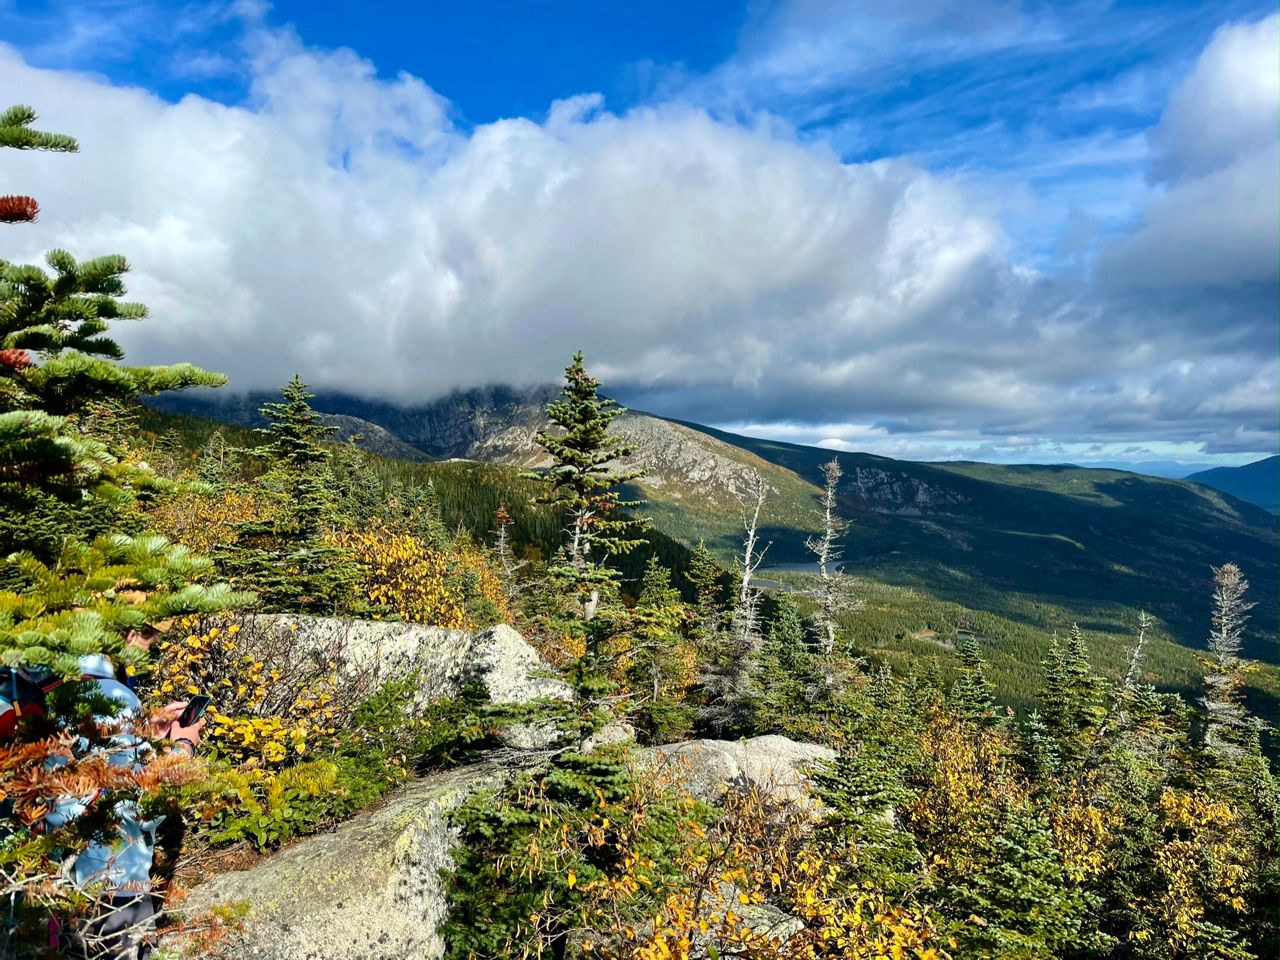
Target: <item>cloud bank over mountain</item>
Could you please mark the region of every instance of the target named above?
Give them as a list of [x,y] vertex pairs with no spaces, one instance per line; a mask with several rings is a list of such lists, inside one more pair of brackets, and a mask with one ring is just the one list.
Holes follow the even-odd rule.
[[41,223],[6,231],[6,257],[31,261],[55,245],[85,256],[122,251],[134,265],[130,293],[149,305],[154,318],[121,336],[133,360],[194,359],[232,374],[234,390],[273,388],[297,370],[314,385],[411,403],[476,383],[550,381],[578,347],[624,401],[669,416],[783,432],[873,449],[956,454],[983,448],[1175,455],[1268,453],[1277,447],[1277,169],[1280,117],[1278,17],[1224,26],[1199,57],[1148,134],[1149,191],[1127,231],[1097,241],[1090,269],[1054,271],[1020,257],[989,191],[905,157],[853,163],[769,113],[729,118],[688,88],[616,115],[593,93],[555,102],[543,119],[514,118],[465,128],[426,77],[384,77],[354,51],[309,48],[289,30],[250,28],[242,52],[250,95],[234,106],[191,95],[174,103],[94,74],[32,67],[15,48],[0,48],[0,86],[39,107],[43,127],[79,136],[81,155],[0,154],[0,182],[42,199]]

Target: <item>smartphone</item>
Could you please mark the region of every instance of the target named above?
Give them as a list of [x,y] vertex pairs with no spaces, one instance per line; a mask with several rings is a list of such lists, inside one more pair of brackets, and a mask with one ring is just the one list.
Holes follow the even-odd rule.
[[191,698],[177,722],[181,727],[189,727],[201,718],[211,703],[211,697],[203,695],[196,695]]

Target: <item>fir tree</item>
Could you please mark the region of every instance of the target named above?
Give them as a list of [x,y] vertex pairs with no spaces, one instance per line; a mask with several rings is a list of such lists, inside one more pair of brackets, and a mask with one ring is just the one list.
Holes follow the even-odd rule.
[[760,671],[756,683],[760,691],[757,722],[761,730],[796,732],[802,719],[812,712],[822,683],[821,675],[809,646],[805,622],[795,601],[788,594],[779,594],[775,601],[775,609],[761,653]]
[[631,612],[630,685],[637,700],[631,711],[635,727],[651,742],[666,743],[688,732],[691,725],[692,710],[683,697],[688,681],[689,666],[682,652],[683,642],[682,631],[688,612],[677,590],[671,586],[670,572],[653,555],[648,562],[635,608]]
[[[0,745],[0,787],[9,819],[6,842],[0,845],[0,874],[6,878],[8,918],[21,923],[26,913],[47,927],[49,914],[74,908],[75,896],[56,868],[115,821],[115,805],[135,801],[155,789],[139,771],[102,762],[111,729],[84,720],[91,714],[111,713],[80,681],[84,656],[105,654],[120,664],[139,666],[147,656],[141,647],[127,643],[128,633],[184,615],[214,613],[248,601],[222,585],[205,585],[211,562],[161,537],[140,533],[142,515],[130,507],[141,492],[159,488],[163,483],[146,465],[123,462],[117,455],[125,442],[95,419],[95,412],[128,410],[138,396],[193,385],[217,385],[225,379],[190,366],[124,367],[122,349],[106,335],[110,320],[144,318],[145,307],[123,301],[126,261],[116,255],[78,263],[67,253],[55,250],[45,258],[51,271],[0,260],[0,585],[0,665],[59,675],[67,680],[40,710],[21,717],[12,738]],[[72,138],[32,131],[33,111],[20,106],[0,114],[0,147],[74,151]],[[62,826],[48,826],[43,838],[35,840],[29,827],[47,814],[50,797],[96,796],[93,816]],[[0,213],[13,214],[13,197],[0,202]],[[1,216],[9,221],[35,218],[34,200],[25,217]],[[170,768],[169,781],[181,782],[183,772]]]
[[1056,636],[1052,640],[1049,655],[1046,661],[1046,687],[1042,698],[1044,719],[1047,729],[1056,739],[1062,761],[1078,766],[1088,754],[1107,714],[1104,701],[1105,682],[1092,671],[1082,633],[1077,625],[1073,624],[1066,645],[1061,644]]
[[960,943],[960,957],[1049,958],[1076,956],[1106,956],[1112,941],[1096,929],[1097,896],[1074,882],[1055,843],[1050,826],[1043,817],[1014,807],[1005,814],[989,845],[963,875],[955,876],[942,894],[952,913],[967,920],[952,927]]
[[648,525],[625,514],[626,509],[637,506],[639,501],[625,502],[616,488],[643,475],[643,471],[619,471],[610,465],[632,454],[633,450],[609,432],[610,423],[624,411],[613,401],[599,396],[600,382],[587,373],[582,353],[578,351],[565,371],[565,381],[560,398],[548,405],[547,415],[559,432],[539,432],[538,441],[554,461],[545,473],[531,475],[545,483],[546,491],[537,501],[560,510],[566,521],[566,542],[558,559],[548,570],[580,598],[584,620],[592,620],[599,606],[602,590],[614,586],[620,574],[605,565],[609,556],[627,553],[644,542],[635,535]]
[[[9,108],[0,114],[0,147],[70,153],[77,152],[79,148],[76,139],[66,135],[35,131],[31,126],[38,116],[30,106],[18,105]],[[23,195],[0,195],[0,223],[6,224],[35,222],[38,218],[39,206],[35,198]]]
[[324,445],[334,432],[310,406],[311,394],[297,375],[282,390],[282,401],[265,404],[261,410],[269,425],[258,431],[266,442],[245,452],[271,466],[254,484],[277,505],[269,519],[242,522],[235,527],[236,541],[218,553],[222,569],[237,583],[258,592],[263,609],[332,614],[357,606],[355,586],[359,574],[346,551],[329,543],[328,536],[337,531],[338,517],[330,450]]
[[832,861],[848,865],[845,881],[850,889],[869,883],[893,897],[901,897],[919,885],[923,859],[911,833],[897,825],[897,810],[911,800],[911,792],[903,782],[901,769],[880,750],[867,749],[865,744],[841,754],[834,761],[815,770],[812,777],[825,811],[816,833],[824,848],[837,854]]
[[705,541],[701,541],[691,554],[687,568],[684,572],[685,579],[693,589],[694,601],[692,636],[699,649],[702,659],[706,659],[723,627],[724,613],[724,581],[725,573],[712,557],[705,545]]
[[214,387],[226,379],[185,364],[151,367],[124,367],[118,363],[124,352],[106,333],[110,320],[145,318],[144,306],[122,300],[127,262],[113,255],[79,263],[64,251],[54,251],[45,258],[52,271],[0,261],[0,556],[21,548],[49,561],[59,554],[65,536],[91,537],[123,528],[136,517],[129,508],[138,491],[155,487],[160,479],[148,468],[120,461],[105,441],[86,435],[79,424],[99,405],[130,402],[138,396],[197,385]]
[[347,442],[338,446],[331,459],[333,478],[333,493],[337,513],[349,528],[364,528],[378,520],[388,520],[390,497],[388,487],[373,469],[367,454],[355,444],[362,438],[357,434]]
[[1061,762],[1057,739],[1051,732],[1039,711],[1033,710],[1027,717],[1022,726],[1021,751],[1022,764],[1029,777],[1034,781],[1050,782],[1060,768]]
[[989,727],[998,725],[1001,721],[1000,712],[995,701],[992,687],[985,674],[986,661],[981,658],[977,637],[970,633],[960,638],[957,649],[961,665],[961,675],[951,689],[950,700],[952,707],[960,716],[980,726]]

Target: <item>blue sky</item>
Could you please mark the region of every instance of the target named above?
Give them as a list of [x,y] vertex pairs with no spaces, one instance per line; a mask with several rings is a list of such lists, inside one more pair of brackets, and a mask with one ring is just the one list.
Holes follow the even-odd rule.
[[[787,2],[733,3],[310,3],[0,1],[0,40],[12,49],[10,82],[55,88],[71,78],[144,129],[189,129],[191,136],[270,138],[264,170],[298,162],[291,184],[310,182],[344,212],[359,209],[385,229],[366,239],[362,255],[394,233],[426,252],[367,254],[367,290],[346,312],[371,311],[370,337],[406,337],[399,347],[453,357],[450,330],[531,344],[536,330],[555,351],[583,343],[628,401],[662,412],[806,440],[915,456],[1235,462],[1274,451],[1275,279],[1266,217],[1246,207],[1243,227],[1230,224],[1232,203],[1266,198],[1255,179],[1270,159],[1273,98],[1267,49],[1274,5],[1236,0],[1215,3]],[[228,270],[250,241],[192,198],[223,197],[225,171],[251,161],[226,149],[220,167],[186,164],[178,227],[172,213],[101,209],[97,230],[46,205],[43,240],[128,237],[110,219],[122,217],[151,238],[160,222],[192,241],[229,249]],[[335,313],[325,336],[262,338],[266,320],[243,325],[259,337],[260,363],[210,352],[248,388],[310,361],[312,381],[335,386],[340,372],[315,361],[346,321]],[[474,380],[550,378],[556,372],[471,363],[385,376],[375,355],[354,374],[358,391],[415,399]],[[288,297],[279,275],[232,284],[246,310]],[[290,270],[299,283],[326,250],[303,235]],[[143,290],[171,293],[176,281],[132,254]],[[41,110],[75,133],[86,125],[59,93]],[[653,323],[638,345],[610,347],[609,326]],[[685,362],[681,330],[708,330],[703,365]],[[595,216],[546,199],[559,190],[595,203]],[[199,308],[175,302],[181,325],[209,322]],[[560,233],[529,225],[538,212],[555,217]],[[632,276],[636,261],[658,273]]]

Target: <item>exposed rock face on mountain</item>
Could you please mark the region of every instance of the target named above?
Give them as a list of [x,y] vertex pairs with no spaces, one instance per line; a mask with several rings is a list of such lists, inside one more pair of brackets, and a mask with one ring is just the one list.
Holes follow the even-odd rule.
[[[1104,596],[1157,610],[1179,643],[1199,644],[1204,614],[1197,599],[1211,590],[1205,570],[1231,556],[1247,571],[1258,601],[1247,651],[1273,662],[1277,611],[1276,520],[1261,509],[1194,483],[1062,465],[1005,466],[972,462],[920,463],[748,437],[632,411],[615,421],[613,430],[637,450],[630,463],[649,472],[624,492],[648,501],[643,510],[658,530],[691,546],[701,540],[724,561],[741,547],[742,512],[736,496],[753,469],[770,487],[761,522],[770,565],[808,562],[806,539],[816,531],[815,499],[824,464],[836,455],[845,471],[840,490],[841,513],[854,523],[843,545],[846,572],[892,583],[910,582],[942,598],[970,604],[979,594],[961,583],[999,588],[996,596],[1041,596],[1085,610]],[[316,409],[377,424],[411,447],[442,459],[458,457],[529,467],[546,465],[535,434],[546,426],[545,405],[557,392],[553,385],[536,388],[495,387],[461,392],[412,408],[335,394],[316,396]],[[235,423],[256,423],[256,410],[268,396],[230,398],[219,404],[211,393],[202,398],[175,395],[157,400],[157,406]]]
[[844,494],[863,501],[874,509],[908,516],[940,512],[959,507],[969,502],[968,498],[959,493],[906,474],[873,467],[855,467],[845,480]]
[[791,494],[798,488],[809,494],[809,485],[789,471],[774,465],[753,454],[684,425],[639,412],[628,412],[616,420],[612,431],[636,452],[625,461],[625,466],[645,470],[639,485],[672,500],[707,500],[734,501],[749,491],[754,473],[762,474],[775,492]]
[[505,773],[499,768],[481,766],[429,776],[409,784],[384,805],[354,818],[334,831],[305,840],[246,870],[223,874],[195,888],[176,912],[193,919],[219,908],[245,912],[242,929],[230,936],[218,955],[231,960],[433,960],[443,955],[444,945],[438,931],[447,911],[440,871],[448,868],[455,835],[448,824],[448,813],[476,791],[500,783]]
[[360,676],[369,687],[412,674],[416,676],[424,703],[455,695],[470,683],[482,683],[494,703],[527,703],[541,699],[570,700],[573,696],[572,688],[556,676],[534,648],[513,627],[503,624],[473,632],[398,622],[368,621],[280,614],[264,614],[242,619],[242,643],[251,647],[270,635],[288,635],[291,644],[319,652],[336,661],[344,674]]
[[386,457],[419,462],[430,461],[433,457],[403,441],[381,426],[359,418],[338,414],[326,414],[321,417],[327,425],[336,428],[335,439],[342,442],[353,443],[361,448]]
[[[312,405],[348,435],[364,433],[363,446],[385,455],[410,459],[466,459],[536,469],[551,463],[536,436],[550,427],[545,406],[558,395],[558,387],[548,385],[534,388],[492,387],[456,392],[425,405],[405,407],[338,394],[318,394]],[[808,505],[816,488],[787,469],[693,427],[637,411],[627,411],[613,423],[613,432],[635,451],[621,465],[646,472],[637,486],[661,500],[694,503],[699,509],[732,510],[736,527],[737,496],[746,490],[753,471],[766,477],[776,506],[785,504],[792,514],[786,519],[808,526]],[[165,397],[155,401],[161,407],[246,425],[261,426],[256,410],[271,397],[264,394],[216,402],[213,398]],[[790,508],[803,501],[802,511]]]
[[[347,418],[381,428],[414,449],[438,459],[482,459],[523,464],[520,455],[528,440],[545,422],[545,406],[558,390],[553,385],[524,388],[496,386],[455,392],[425,405],[405,406],[338,393],[320,392],[311,403],[322,414]],[[204,393],[163,395],[152,400],[157,409],[176,411],[247,426],[262,426],[259,410],[264,403],[279,399],[275,394],[255,393],[237,396],[210,392]],[[505,432],[515,430],[510,439],[501,439]]]

